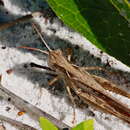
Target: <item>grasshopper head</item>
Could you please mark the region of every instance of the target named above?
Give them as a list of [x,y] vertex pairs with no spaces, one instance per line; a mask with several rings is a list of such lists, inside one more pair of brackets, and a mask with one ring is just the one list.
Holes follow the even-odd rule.
[[59,50],[50,51],[49,53],[49,57],[48,61],[50,61],[48,63],[50,67],[54,69],[58,67],[62,68],[65,63],[66,65],[67,60],[66,59],[63,55],[62,51],[58,49]]
[[53,64],[55,64],[59,61],[61,57],[63,57],[62,51],[58,49],[59,50],[54,50],[49,52],[49,62]]

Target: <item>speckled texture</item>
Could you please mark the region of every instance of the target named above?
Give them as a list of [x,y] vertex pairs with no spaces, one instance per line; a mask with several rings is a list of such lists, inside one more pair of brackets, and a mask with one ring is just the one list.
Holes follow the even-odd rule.
[[[53,77],[46,75],[44,70],[36,69],[32,68],[28,65],[32,62],[42,65],[47,65],[47,57],[40,53],[32,51],[21,49],[15,48],[22,45],[29,46],[45,50],[46,49],[39,38],[39,37],[33,30],[30,22],[26,22],[7,29],[0,32],[0,73],[3,76],[2,81],[3,86],[4,86],[13,92],[36,106],[49,113],[57,118],[62,120],[67,124],[72,126],[73,114],[73,109],[62,83],[49,87],[47,83]],[[73,51],[72,62],[77,65],[82,66],[102,66],[111,71],[113,71],[113,75],[107,75],[103,72],[94,71],[93,73],[97,74],[112,80],[120,85],[124,89],[130,92],[130,69],[115,59],[109,56],[98,49],[89,42],[84,38],[77,33],[68,28],[61,23],[56,17],[47,20],[45,17],[38,17],[33,20],[41,27],[43,33],[44,38],[51,48],[54,49],[60,48],[64,53],[66,48],[72,48]],[[84,120],[95,118],[95,130],[129,130],[130,126],[117,118],[107,114],[97,111],[86,105],[81,108],[76,108],[76,124]],[[45,2],[36,1],[32,0],[4,0],[5,9],[3,6],[0,6],[1,11],[0,14],[0,23],[7,21],[12,20],[22,15],[24,15],[36,10],[45,8],[46,6]],[[35,127],[35,128],[40,129],[39,126],[38,121],[32,119],[29,115],[25,114],[19,117],[17,114],[19,110],[14,107],[11,103],[0,98],[0,114],[2,114],[23,122]],[[130,100],[121,96],[111,93],[112,95],[130,106]],[[4,124],[7,130],[16,130],[16,128],[4,122]],[[9,74],[5,71],[9,69],[13,69],[13,72]],[[7,112],[7,107],[12,108]]]

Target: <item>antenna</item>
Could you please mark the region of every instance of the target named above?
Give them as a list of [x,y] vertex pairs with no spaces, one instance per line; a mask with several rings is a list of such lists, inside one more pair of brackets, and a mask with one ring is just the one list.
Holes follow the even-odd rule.
[[17,48],[22,48],[32,50],[41,52],[48,55],[50,54],[46,51],[45,51],[35,48],[23,46],[21,46]]
[[32,24],[33,27],[36,31],[40,37],[42,41],[46,47],[49,51],[52,51],[52,49],[50,49],[50,48],[46,42],[43,38],[42,34],[40,32],[36,26],[35,24]]

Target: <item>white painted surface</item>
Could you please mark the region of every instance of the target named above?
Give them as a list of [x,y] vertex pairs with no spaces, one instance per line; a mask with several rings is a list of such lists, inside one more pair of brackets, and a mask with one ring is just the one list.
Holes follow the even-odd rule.
[[[40,42],[38,35],[33,31],[30,23],[23,23],[25,24],[20,24],[10,28],[1,32],[0,33],[0,74],[2,74],[2,84],[10,90],[21,97],[26,100],[50,114],[60,119],[64,119],[62,120],[69,125],[72,125],[73,114],[73,110],[71,105],[67,102],[66,95],[65,91],[61,91],[57,90],[54,86],[52,88],[48,88],[47,84],[49,76],[45,74],[43,70],[33,69],[28,66],[28,68],[24,68],[24,64],[29,64],[30,62],[34,62],[41,65],[47,65],[47,57],[43,54],[22,49],[17,49],[16,47],[24,45],[25,46],[30,46],[38,48],[45,49],[44,45]],[[65,48],[72,47],[74,48],[74,45],[79,45],[81,49],[74,49],[74,56],[75,64],[87,66],[93,66],[97,65],[102,66],[109,61],[112,67],[124,71],[128,71],[123,73],[119,75],[115,75],[108,77],[121,84],[122,85],[125,81],[124,76],[129,82],[126,84],[130,86],[129,80],[130,76],[129,71],[130,73],[130,68],[126,67],[126,66],[115,59],[109,56],[105,53],[101,54],[99,49],[96,48],[84,38],[77,33],[72,31],[66,27],[61,25],[61,23],[56,19],[53,20],[53,23],[45,22],[45,18],[36,18],[35,20],[41,27],[44,33],[44,37],[46,41],[49,45],[55,49],[57,48],[65,50]],[[130,128],[128,124],[110,115],[94,110],[90,107],[85,109],[76,109],[76,124],[84,120],[95,118],[95,130],[129,130]],[[9,117],[23,122],[35,127],[40,130],[38,122],[32,119],[26,114],[19,116],[17,114],[19,110],[18,110],[12,105],[10,103],[0,99],[0,113]],[[37,6],[37,4],[34,6],[34,3],[28,0],[24,0],[24,2],[21,0],[5,0],[5,4],[6,10],[8,10],[13,17],[17,17],[17,15],[21,15],[26,14],[36,9],[29,7],[29,10],[27,7],[28,2],[32,3],[33,7]],[[112,95],[130,106],[130,100],[121,96],[114,94]],[[4,124],[7,130],[14,130],[18,129],[9,124],[5,123]],[[7,74],[5,70],[12,69],[14,70],[11,74]],[[95,117],[88,116],[91,110],[95,113]],[[91,54],[95,55],[101,59],[101,61],[97,59],[92,57]],[[8,112],[5,110],[7,106],[11,108]],[[54,33],[49,29],[55,29],[57,33]],[[123,87],[130,93],[129,89],[125,87],[126,83]],[[6,49],[2,49],[1,46],[6,46]],[[108,117],[110,119],[104,119]]]

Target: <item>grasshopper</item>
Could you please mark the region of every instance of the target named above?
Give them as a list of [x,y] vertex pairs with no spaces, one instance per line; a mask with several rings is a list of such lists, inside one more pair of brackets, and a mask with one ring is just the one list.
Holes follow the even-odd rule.
[[39,31],[35,25],[34,26],[34,27],[41,38],[46,47],[47,47],[48,51],[44,51],[36,48],[24,47],[19,47],[21,48],[25,48],[27,49],[39,51],[48,55],[48,63],[49,69],[55,73],[57,75],[56,76],[52,81],[50,84],[52,84],[58,80],[58,79],[62,79],[63,80],[70,95],[73,103],[74,103],[74,101],[71,95],[71,90],[85,103],[89,104],[93,106],[97,109],[102,111],[113,115],[127,122],[128,123],[130,123],[130,108],[126,105],[124,104],[114,97],[108,92],[105,90],[108,90],[126,97],[129,98],[130,98],[130,94],[121,89],[120,89],[113,83],[104,78],[88,73],[87,70],[96,69],[98,68],[88,67],[80,67],[75,65],[70,62],[70,60],[65,57],[60,49],[56,50],[52,50],[47,44],[43,38],[41,33]]

